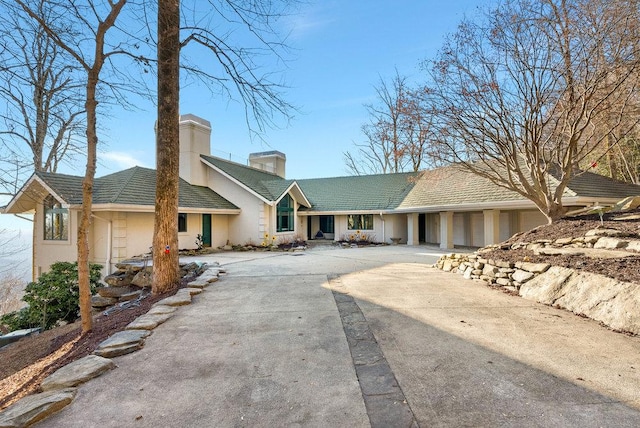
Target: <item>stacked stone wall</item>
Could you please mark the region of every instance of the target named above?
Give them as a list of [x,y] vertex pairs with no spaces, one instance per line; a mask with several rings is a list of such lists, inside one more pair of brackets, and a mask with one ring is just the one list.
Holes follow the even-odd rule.
[[[594,319],[613,329],[640,335],[640,284],[620,281],[598,274],[554,266],[549,263],[533,263],[525,260],[513,262],[483,257],[483,253],[500,246],[490,246],[473,253],[453,253],[442,256],[434,266],[446,272],[458,273],[467,279],[481,280],[492,286],[497,286],[528,299],[569,310],[577,314]],[[540,240],[529,243],[521,242],[502,249],[514,249],[525,248],[537,255],[553,255],[564,254],[583,255],[587,257],[636,257],[640,249],[640,240],[631,238],[615,230],[609,229],[597,229],[587,232],[583,237],[552,240]]]

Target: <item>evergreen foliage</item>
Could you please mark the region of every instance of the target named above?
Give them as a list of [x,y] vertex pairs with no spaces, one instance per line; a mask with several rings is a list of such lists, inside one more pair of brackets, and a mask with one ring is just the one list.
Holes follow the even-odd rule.
[[[18,311],[7,314],[0,318],[0,324],[7,326],[11,330],[40,327],[44,330],[52,328],[59,321],[74,322],[78,317],[79,299],[78,276],[78,269],[77,262],[56,262],[50,266],[50,270],[42,274],[36,282],[28,283],[22,300],[30,305]],[[102,266],[98,264],[90,264],[90,282],[91,294],[95,293],[96,288],[99,284]]]

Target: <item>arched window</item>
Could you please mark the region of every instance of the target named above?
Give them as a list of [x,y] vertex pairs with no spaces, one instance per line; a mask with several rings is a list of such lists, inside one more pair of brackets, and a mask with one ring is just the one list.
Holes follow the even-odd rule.
[[68,240],[68,227],[69,219],[68,210],[62,207],[61,203],[56,200],[51,194],[44,201],[44,240]]
[[294,231],[294,202],[290,195],[286,195],[277,205],[276,212],[277,210],[277,232]]

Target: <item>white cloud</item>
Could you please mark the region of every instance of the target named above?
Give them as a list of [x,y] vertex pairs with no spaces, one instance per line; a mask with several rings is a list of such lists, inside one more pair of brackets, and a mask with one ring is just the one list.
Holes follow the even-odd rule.
[[336,21],[335,17],[330,16],[333,11],[333,7],[326,5],[319,6],[315,5],[304,11],[290,15],[285,20],[286,25],[291,31],[291,36],[298,39],[306,36],[325,27],[330,25]]

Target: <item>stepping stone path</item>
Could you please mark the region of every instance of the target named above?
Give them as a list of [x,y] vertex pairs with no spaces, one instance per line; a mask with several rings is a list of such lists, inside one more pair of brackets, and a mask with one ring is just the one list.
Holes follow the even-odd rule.
[[204,288],[218,280],[220,275],[226,272],[217,264],[207,266],[199,277],[189,283],[187,288],[180,289],[175,295],[159,301],[145,314],[138,317],[123,330],[114,334],[100,344],[94,353],[59,369],[44,380],[41,386],[44,392],[25,397],[0,412],[0,427],[26,427],[42,420],[71,403],[76,395],[75,387],[116,367],[115,363],[110,358],[134,352],[143,347],[145,338],[149,336],[154,328],[171,318],[179,306],[187,305],[192,302],[192,296],[202,293]]

